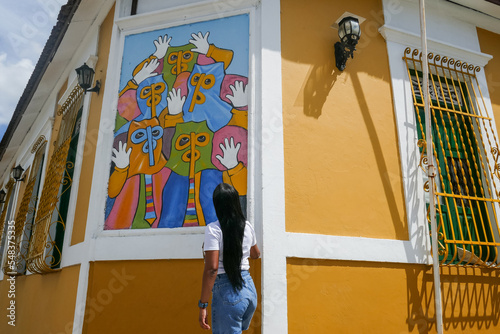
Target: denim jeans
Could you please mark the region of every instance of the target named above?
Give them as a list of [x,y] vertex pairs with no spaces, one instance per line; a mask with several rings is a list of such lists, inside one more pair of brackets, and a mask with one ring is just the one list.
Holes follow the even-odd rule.
[[257,293],[252,279],[248,271],[242,271],[243,285],[242,289],[236,292],[233,288],[226,274],[218,274],[212,292],[212,330],[214,334],[231,334],[242,333],[242,330],[247,330],[257,305]]

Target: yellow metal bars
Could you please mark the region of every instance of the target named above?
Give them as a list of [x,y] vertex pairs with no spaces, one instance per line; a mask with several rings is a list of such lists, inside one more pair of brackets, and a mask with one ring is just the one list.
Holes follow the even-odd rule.
[[55,149],[50,160],[42,191],[38,210],[35,221],[32,227],[32,235],[26,260],[27,267],[31,272],[42,273],[54,271],[54,267],[58,265],[62,254],[62,246],[58,246],[55,239],[54,234],[57,229],[65,230],[65,223],[60,217],[57,206],[60,198],[62,194],[61,189],[70,182],[73,181],[64,176],[68,167],[66,161],[71,140],[71,136],[75,125],[76,118],[82,102],[83,94],[83,90],[77,86],[72,92],[57,114],[62,115],[61,127],[57,138],[55,142]]
[[37,179],[38,172],[40,169],[43,159],[46,143],[45,137],[41,136],[42,141],[37,141],[32,152],[36,152],[31,168],[30,174],[27,183],[15,220],[15,232],[14,236],[15,248],[15,269],[7,265],[10,260],[5,256],[2,268],[5,274],[16,275],[23,274],[25,270],[25,262],[27,254],[29,242],[31,235],[31,224],[27,220],[27,216],[34,217],[37,197],[33,198],[33,193]]
[[[3,209],[0,216],[0,245],[2,244],[2,240],[4,235],[4,229],[6,225],[6,222],[8,207],[12,194],[13,189],[14,191],[14,185],[15,181],[11,178],[8,182],[6,186],[7,192],[4,204],[3,205]],[[1,258],[1,253],[0,256]]]
[[[488,115],[476,74],[481,68],[457,60],[430,53],[428,57],[429,84],[433,147],[433,154],[438,172],[435,192],[440,262],[443,265],[470,265],[488,267],[498,267],[500,262],[499,253],[500,242],[497,209],[500,202],[497,183],[500,178],[500,152],[492,120]],[[426,140],[422,83],[422,62],[420,50],[407,48],[404,55],[411,87],[419,135],[419,147],[423,147]],[[421,166],[425,169],[427,151],[422,151]]]

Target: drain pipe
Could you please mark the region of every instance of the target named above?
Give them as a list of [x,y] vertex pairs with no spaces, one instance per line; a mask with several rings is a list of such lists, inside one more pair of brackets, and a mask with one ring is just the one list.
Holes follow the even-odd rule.
[[427,53],[427,44],[425,14],[425,0],[420,0],[420,18],[421,32],[422,54],[422,64],[424,97],[425,119],[428,168],[429,189],[430,201],[429,205],[431,226],[432,257],[433,261],[433,271],[435,295],[436,323],[437,334],[443,334],[443,319],[442,304],[438,247],[438,235],[436,219],[435,186],[436,167],[434,165],[433,142],[432,137],[431,118],[429,100],[430,102],[429,89],[429,71]]

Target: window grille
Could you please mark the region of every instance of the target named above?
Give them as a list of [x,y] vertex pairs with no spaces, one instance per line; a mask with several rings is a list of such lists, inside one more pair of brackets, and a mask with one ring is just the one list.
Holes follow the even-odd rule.
[[7,192],[5,199],[5,201],[3,204],[3,209],[0,216],[0,258],[2,257],[3,251],[4,235],[5,235],[4,230],[7,224],[6,220],[7,218],[7,213],[14,186],[15,181],[11,178],[8,182],[6,186]]
[[34,146],[32,152],[36,152],[35,157],[32,164],[31,169],[20,205],[15,220],[15,260],[14,258],[15,265],[9,266],[7,265],[10,259],[4,258],[3,269],[4,273],[11,275],[22,274],[25,272],[25,262],[27,254],[29,242],[31,235],[31,218],[34,217],[37,202],[38,186],[40,179],[41,169],[43,162],[44,153],[47,141],[44,136],[41,136]]
[[[431,121],[434,156],[437,172],[435,193],[436,199],[436,218],[438,229],[439,260],[442,265],[467,265],[487,267],[499,267],[498,253],[500,242],[497,212],[500,195],[496,185],[500,178],[499,149],[493,122],[486,109],[486,105],[476,75],[482,68],[455,59],[429,53],[428,58]],[[421,54],[418,49],[406,48],[403,59],[406,63],[411,88],[419,138],[418,145],[421,149],[420,166],[426,171],[427,166],[425,120],[422,84],[422,67]],[[429,191],[428,180],[424,186],[424,191]]]
[[37,273],[45,273],[54,271],[60,263],[62,252],[62,243],[57,243],[54,230],[64,233],[66,225],[65,217],[61,217],[58,206],[59,201],[64,192],[70,190],[72,170],[74,166],[74,162],[68,162],[67,158],[78,113],[82,105],[83,91],[78,85],[72,92],[57,114],[62,115],[62,120],[58,135],[55,144],[55,148],[50,160],[41,195],[39,204],[39,208],[32,229],[32,234],[27,256],[26,261],[27,270]]

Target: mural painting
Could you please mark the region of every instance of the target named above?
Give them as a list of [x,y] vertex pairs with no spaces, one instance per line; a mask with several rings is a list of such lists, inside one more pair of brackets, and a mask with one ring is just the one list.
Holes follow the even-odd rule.
[[248,68],[249,42],[248,15],[240,15],[220,19],[130,35],[125,37],[113,144],[104,229],[174,228],[181,227],[203,226],[217,219],[212,201],[213,190],[221,182],[231,183],[238,190],[244,208],[246,208],[247,168]]

